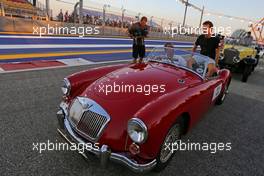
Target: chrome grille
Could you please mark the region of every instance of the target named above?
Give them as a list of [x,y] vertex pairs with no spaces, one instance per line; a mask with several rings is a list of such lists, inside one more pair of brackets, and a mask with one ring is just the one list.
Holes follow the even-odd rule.
[[85,138],[93,142],[96,142],[101,135],[104,129],[110,120],[110,117],[108,113],[96,102],[91,99],[84,97],[77,97],[70,108],[69,119],[70,122],[75,131]]
[[107,124],[108,120],[107,118],[103,116],[89,110],[85,112],[84,113],[84,114],[77,126],[77,130],[82,133],[83,136],[84,134],[84,137],[88,137],[89,139],[94,140],[99,136],[102,130],[105,126]]

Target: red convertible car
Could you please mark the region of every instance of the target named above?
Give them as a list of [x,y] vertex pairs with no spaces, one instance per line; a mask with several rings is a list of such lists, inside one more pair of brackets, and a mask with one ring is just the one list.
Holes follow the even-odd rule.
[[[134,171],[139,172],[153,170],[160,171],[165,168],[175,153],[165,147],[169,143],[174,144],[181,136],[187,133],[209,108],[216,104],[222,104],[225,99],[231,79],[230,73],[227,69],[218,70],[210,77],[206,76],[207,68],[210,59],[199,54],[192,55],[187,51],[173,49],[169,50],[161,47],[162,48],[154,48],[143,63],[133,64],[123,64],[107,66],[83,71],[69,76],[64,79],[62,89],[64,95],[57,116],[59,124],[58,132],[71,144],[92,144],[92,147],[80,153],[86,157],[90,154],[96,155],[100,159],[102,166],[111,160],[125,165]],[[190,58],[196,60],[191,67],[186,64]]]

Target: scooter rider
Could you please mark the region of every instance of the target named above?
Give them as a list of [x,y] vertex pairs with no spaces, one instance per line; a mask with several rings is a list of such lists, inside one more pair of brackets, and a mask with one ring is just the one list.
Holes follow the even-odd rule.
[[139,63],[141,63],[145,55],[145,43],[144,38],[147,37],[148,33],[147,21],[147,17],[143,16],[140,21],[141,22],[134,23],[129,29],[129,34],[132,39],[133,37],[133,59],[134,57],[133,63],[136,63],[139,56]]

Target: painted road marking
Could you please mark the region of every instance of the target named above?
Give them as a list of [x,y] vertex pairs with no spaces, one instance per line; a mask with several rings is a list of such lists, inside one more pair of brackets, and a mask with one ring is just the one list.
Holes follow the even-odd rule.
[[[107,48],[131,48],[131,44],[59,44],[61,45],[55,44],[43,44],[45,45],[40,44],[36,44],[34,45],[30,44],[28,45],[0,45],[0,50],[3,49],[31,49],[48,48],[50,49],[55,48],[100,48],[98,47]],[[192,45],[175,45],[176,48],[188,48],[192,47]],[[146,47],[162,47],[165,45],[146,45]]]
[[[71,67],[80,66],[82,65],[66,65],[54,66],[48,67],[32,68],[26,69],[14,70],[10,70],[6,71],[1,68],[1,65],[0,68],[0,74],[14,73],[19,72],[32,71],[36,71],[49,69],[62,68]],[[104,64],[117,63],[121,63],[131,61],[131,59],[127,60],[127,59],[125,60],[116,60],[110,61],[94,62],[90,62],[92,61],[85,63],[87,64],[82,64],[85,65],[97,65]],[[66,63],[66,61],[62,61],[65,63]],[[81,59],[83,58],[78,58]],[[60,61],[61,63],[61,60]]]
[[[127,49],[125,50],[109,50],[91,51],[82,51],[78,52],[72,51],[59,52],[43,53],[35,53],[17,54],[4,54],[0,55],[0,60],[10,60],[14,59],[31,58],[37,58],[54,57],[70,56],[77,55],[83,55],[100,54],[110,54],[127,53],[131,53],[132,51],[132,49]],[[147,53],[148,52],[152,51],[152,49],[146,49]],[[191,49],[184,49],[184,51],[188,51]]]
[[[116,40],[129,41],[133,40],[130,38],[116,38],[100,37],[68,37],[52,36],[41,36],[43,37],[37,36],[28,36],[12,35],[0,35],[0,38],[17,38],[34,39],[63,39],[61,40],[66,39],[85,40]],[[144,41],[157,42],[175,42],[188,43],[193,44],[193,42],[183,41],[166,40],[161,40],[147,39]]]
[[63,52],[45,53],[36,53],[18,54],[8,54],[0,55],[0,60],[6,60],[15,59],[28,58],[45,57],[55,57],[64,56],[81,55],[98,54],[109,54],[122,53],[126,53],[131,52],[131,49],[126,49],[128,50],[113,50],[95,51],[90,51],[74,52],[66,51],[68,52]]
[[57,61],[61,62],[67,65],[72,66],[84,65],[93,64],[94,62],[80,58],[74,58],[70,59],[58,59]]
[[39,61],[25,62],[15,63],[17,64],[12,63],[0,64],[0,66],[3,70],[7,71],[12,70],[31,69],[35,68],[52,67],[60,66],[64,66],[65,64],[61,62],[54,60],[50,61]]

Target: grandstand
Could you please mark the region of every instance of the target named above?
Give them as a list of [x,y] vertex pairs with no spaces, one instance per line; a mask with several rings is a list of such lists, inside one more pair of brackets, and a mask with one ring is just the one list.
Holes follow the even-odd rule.
[[[52,15],[52,10],[37,1],[31,0],[0,0],[0,33],[8,33],[12,32],[19,33],[27,33],[31,34],[34,33],[34,29],[41,27],[65,27],[69,28],[74,27],[93,27],[97,26],[101,29],[100,34],[102,36],[119,36],[128,37],[127,28],[133,23],[139,20],[139,17],[143,15],[129,10],[122,13],[119,8],[112,7],[105,12],[101,8],[97,8],[92,6],[86,6],[82,11],[82,22],[79,22],[80,17],[79,16],[78,11],[68,9],[60,14]],[[159,20],[159,18],[154,18],[149,15],[150,29],[149,37],[154,38],[171,39],[171,36],[169,32],[163,33],[163,25],[167,24],[169,20]],[[182,35],[178,34],[173,36],[174,39],[188,41],[193,41],[194,37],[190,35]],[[47,10],[48,8],[51,16],[48,16]],[[102,4],[97,4],[98,6],[102,6]],[[168,23],[172,26],[172,22]],[[74,3],[70,4],[74,6]]]
[[29,2],[26,0],[0,0],[0,4],[1,6],[0,11],[1,11],[0,15],[3,16],[20,17],[24,18],[41,19],[46,19],[46,16],[45,11],[42,10],[34,6]]

